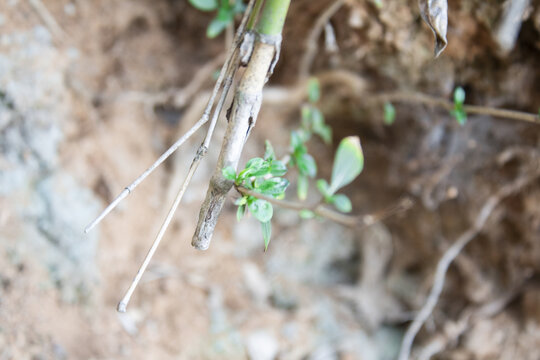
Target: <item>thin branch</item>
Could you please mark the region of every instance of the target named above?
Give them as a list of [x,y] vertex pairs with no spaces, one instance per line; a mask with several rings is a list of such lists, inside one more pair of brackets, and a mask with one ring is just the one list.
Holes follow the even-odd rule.
[[[418,103],[434,107],[441,107],[449,111],[454,110],[454,103],[445,99],[434,97],[419,93],[401,92],[390,92],[369,96],[363,97],[363,100],[367,102],[378,102],[376,103],[393,102]],[[540,124],[540,117],[536,114],[512,110],[500,109],[491,107],[471,105],[464,105],[464,109],[467,114],[477,114],[486,115],[494,117],[504,118]]]
[[369,226],[375,223],[383,220],[400,212],[408,210],[414,205],[413,200],[407,197],[402,198],[398,203],[378,212],[370,214],[356,216],[346,215],[327,208],[322,203],[308,204],[276,199],[256,192],[244,187],[237,186],[236,190],[241,194],[255,197],[268,202],[279,207],[297,211],[308,210],[319,216],[323,217],[340,224],[350,227],[362,227]]
[[67,38],[66,32],[62,28],[41,0],[28,0],[30,4],[47,27],[56,38],[61,42],[65,42]]
[[[119,303],[117,309],[120,312],[125,312],[130,299],[132,295],[162,239],[174,215],[193,176],[201,161],[207,153],[211,138],[217,121],[239,65],[240,58],[237,50],[243,37],[246,24],[254,5],[255,0],[251,0],[247,7],[240,25],[235,36],[235,40],[215,87],[221,87],[221,83],[225,78],[225,83],[217,105],[214,111],[211,123],[208,130],[203,144],[199,147],[184,181],[150,249],[125,295]],[[208,117],[211,106],[207,107],[204,114]],[[209,104],[213,102],[217,92],[214,92]]]
[[310,32],[306,41],[306,49],[303,57],[300,63],[299,75],[301,80],[307,78],[310,73],[312,65],[317,53],[318,46],[317,42],[322,33],[326,25],[330,20],[345,3],[345,0],[336,0],[319,16]]
[[406,332],[403,338],[399,355],[398,360],[405,360],[409,359],[412,345],[417,334],[425,322],[431,315],[437,303],[444,286],[446,274],[449,267],[465,246],[479,234],[483,229],[488,219],[498,204],[507,197],[517,192],[537,178],[539,174],[537,171],[533,176],[521,177],[512,183],[502,187],[498,192],[489,197],[480,210],[472,226],[459,237],[455,242],[444,254],[437,265],[433,286],[424,305],[418,313]]
[[[235,37],[235,41],[229,52],[226,60],[223,66],[219,77],[215,85],[210,99],[202,116],[192,128],[191,128],[181,137],[166,151],[146,170],[120,193],[103,211],[96,219],[85,228],[84,232],[87,233],[93,228],[125,198],[149,175],[198,130],[202,126],[209,120],[211,110],[212,110],[215,100],[224,80],[226,80],[224,89],[216,110],[212,119],[212,123],[210,127],[211,132],[213,132],[214,127],[228,90],[231,86],[232,80],[229,82],[231,63],[235,57],[235,55],[243,37],[245,25],[253,7],[254,0],[250,0],[243,18]],[[229,76],[225,79],[228,74]]]

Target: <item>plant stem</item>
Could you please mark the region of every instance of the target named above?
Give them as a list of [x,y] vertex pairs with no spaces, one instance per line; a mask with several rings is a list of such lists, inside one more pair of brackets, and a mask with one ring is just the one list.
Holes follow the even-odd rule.
[[260,12],[260,10],[264,1],[265,0],[256,0],[253,11],[249,19],[247,27],[247,30],[253,30],[254,28]]
[[277,35],[281,34],[283,27],[290,3],[290,0],[266,0],[265,5],[262,11],[260,21],[257,27],[258,32],[265,35]]
[[262,11],[258,30],[264,35],[280,39],[267,39],[256,42],[253,48],[250,60],[237,88],[230,111],[227,128],[217,165],[210,182],[205,199],[201,207],[195,232],[192,241],[192,246],[200,250],[206,250],[209,246],[220,213],[226,199],[227,194],[233,186],[233,182],[224,177],[222,171],[226,167],[232,167],[236,170],[245,143],[251,131],[255,125],[262,100],[262,89],[272,71],[279,50],[281,34],[290,0],[267,0]]
[[375,213],[357,216],[346,215],[327,208],[320,203],[312,204],[313,205],[308,204],[283,200],[278,200],[272,197],[266,196],[243,187],[238,186],[236,189],[240,194],[245,195],[252,196],[259,199],[264,200],[274,205],[284,208],[297,211],[308,210],[319,216],[323,217],[340,224],[350,227],[363,227],[371,225],[388,217],[397,213],[410,209],[413,205],[413,201],[409,198],[406,197],[400,200],[397,204]]

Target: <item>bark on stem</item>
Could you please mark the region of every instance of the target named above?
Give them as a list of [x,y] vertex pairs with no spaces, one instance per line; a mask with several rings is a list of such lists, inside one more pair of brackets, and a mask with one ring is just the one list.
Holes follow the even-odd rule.
[[224,178],[221,170],[225,167],[231,166],[236,169],[244,145],[255,123],[262,99],[262,90],[275,53],[275,46],[259,42],[254,47],[251,59],[236,91],[224,140],[216,169],[211,179],[205,200],[201,208],[196,229],[192,241],[192,246],[200,250],[205,250],[209,247],[216,224],[227,194],[233,186],[233,182]]

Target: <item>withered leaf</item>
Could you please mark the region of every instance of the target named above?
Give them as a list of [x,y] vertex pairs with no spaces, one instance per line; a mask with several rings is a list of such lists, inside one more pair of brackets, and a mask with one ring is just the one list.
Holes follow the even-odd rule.
[[435,36],[435,57],[438,57],[446,47],[448,42],[446,37],[447,33],[448,15],[448,7],[447,0],[419,0],[419,6],[423,20],[429,25]]

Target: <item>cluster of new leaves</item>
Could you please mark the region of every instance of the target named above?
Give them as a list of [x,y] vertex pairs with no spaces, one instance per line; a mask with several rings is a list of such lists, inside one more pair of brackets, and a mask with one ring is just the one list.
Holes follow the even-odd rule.
[[189,0],[190,3],[196,8],[202,11],[217,11],[217,14],[207,27],[207,37],[213,38],[219,35],[228,25],[232,23],[235,15],[244,11],[245,7],[242,0],[236,0],[232,1],[226,0]]
[[[244,188],[259,194],[277,199],[282,199],[289,184],[288,180],[281,177],[287,173],[287,165],[296,167],[298,171],[298,197],[302,200],[306,199],[309,186],[309,178],[316,178],[317,168],[315,160],[308,152],[306,143],[314,134],[319,136],[326,144],[331,144],[332,134],[331,128],[325,123],[323,114],[315,105],[320,99],[320,89],[318,80],[312,78],[308,83],[308,96],[309,102],[302,107],[302,124],[301,128],[291,133],[290,161],[286,164],[281,161],[277,160],[271,144],[267,140],[264,158],[253,158],[246,163],[245,168],[238,173],[230,166],[223,169],[224,177],[234,182],[237,188]],[[340,142],[335,156],[330,184],[324,179],[317,180],[316,184],[324,202],[334,206],[340,211],[349,213],[352,209],[352,203],[346,195],[337,193],[338,190],[352,182],[362,172],[364,161],[362,151],[358,137],[347,137]],[[234,203],[238,206],[236,219],[241,220],[248,210],[261,224],[266,251],[270,241],[273,210],[272,204],[255,196],[244,195]],[[314,218],[316,214],[309,210],[304,210],[299,213],[304,218]]]
[[320,100],[320,86],[319,81],[315,78],[308,80],[308,103],[302,106],[301,115],[302,115],[301,128],[291,133],[291,155],[289,165],[297,167],[299,174],[297,184],[297,195],[300,200],[306,200],[309,184],[309,178],[315,178],[317,171],[317,166],[313,157],[308,153],[306,144],[314,134],[318,135],[325,143],[330,144],[332,141],[332,130],[325,122],[323,113],[314,105]]
[[464,103],[466,95],[465,90],[461,87],[457,87],[454,92],[454,109],[450,113],[456,120],[460,125],[464,125],[466,123],[467,117],[466,113],[464,109]]
[[[285,164],[275,158],[275,154],[270,142],[267,141],[264,158],[252,158],[246,164],[244,169],[237,174],[233,167],[227,167],[223,169],[223,173],[224,177],[234,182],[236,187],[242,187],[253,191],[263,195],[279,199],[284,197],[289,181],[281,177],[287,172],[287,168]],[[271,231],[271,221],[273,214],[273,208],[272,204],[265,200],[259,199],[253,196],[244,195],[234,203],[238,206],[237,213],[237,217],[238,221],[242,219],[247,210],[261,223],[264,241],[265,249],[266,250],[270,241]]]

